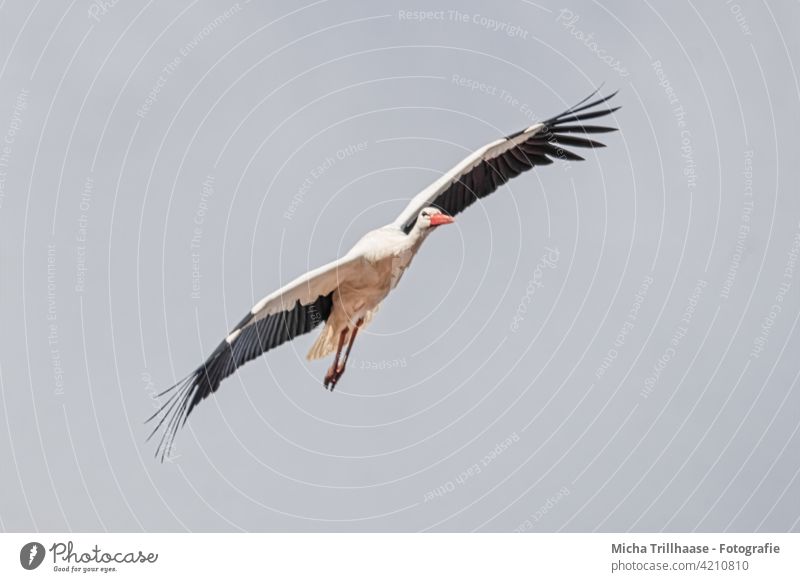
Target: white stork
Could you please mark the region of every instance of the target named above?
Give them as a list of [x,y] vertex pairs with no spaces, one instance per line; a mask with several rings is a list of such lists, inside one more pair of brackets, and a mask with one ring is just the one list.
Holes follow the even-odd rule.
[[176,433],[196,405],[219,388],[221,381],[247,362],[325,323],[322,331],[308,353],[308,359],[318,359],[335,352],[332,364],[325,375],[323,385],[333,391],[343,374],[358,331],[367,325],[383,300],[398,283],[422,244],[434,229],[453,222],[452,217],[531,167],[552,164],[554,159],[584,160],[566,147],[605,147],[602,143],[586,138],[587,134],[611,132],[617,128],[582,124],[587,120],[611,114],[618,109],[604,104],[617,93],[587,103],[597,91],[562,114],[492,142],[474,152],[414,197],[394,222],[367,233],[343,257],[300,276],[258,302],[200,366],[185,378],[158,396],[168,398],[148,421],[159,419],[149,438],[164,427],[156,453],[162,460],[171,448]]

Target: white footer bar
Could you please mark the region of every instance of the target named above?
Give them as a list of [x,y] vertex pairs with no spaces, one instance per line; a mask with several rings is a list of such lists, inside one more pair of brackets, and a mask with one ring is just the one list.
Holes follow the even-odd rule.
[[265,580],[326,582],[456,580],[460,582],[496,580],[660,580],[746,580],[795,581],[800,579],[800,534],[179,534],[70,534],[66,533],[20,534],[0,534],[0,580],[186,580],[195,575],[204,580]]

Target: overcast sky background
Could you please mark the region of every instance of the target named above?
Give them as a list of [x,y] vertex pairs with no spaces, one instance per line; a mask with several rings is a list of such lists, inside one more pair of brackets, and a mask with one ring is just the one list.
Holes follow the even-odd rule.
[[[0,3],[0,409],[0,530],[219,531],[784,531],[800,529],[800,370],[799,163],[798,3],[749,2],[539,3],[317,1],[292,8],[217,1],[44,5],[10,0]],[[258,299],[306,270],[343,254],[365,231],[393,220],[409,198],[475,148],[566,109],[603,83],[602,95],[620,89],[613,124],[622,129],[582,163],[554,164],[516,179],[429,238],[412,267],[355,347],[347,373],[332,395],[320,385],[329,361],[305,361],[314,333],[245,366],[195,411],[177,439],[174,459],[158,464],[143,421],[156,409],[153,395],[194,369]]]

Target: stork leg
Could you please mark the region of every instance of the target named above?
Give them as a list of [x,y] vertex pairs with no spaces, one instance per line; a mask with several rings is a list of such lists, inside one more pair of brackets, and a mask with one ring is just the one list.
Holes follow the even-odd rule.
[[344,374],[346,365],[357,334],[363,322],[363,318],[358,320],[355,327],[352,331],[350,337],[344,356],[339,364],[340,354],[343,343],[344,335],[340,336],[339,348],[333,364],[327,373],[325,383],[326,389],[330,383],[330,390],[333,391],[340,378]]
[[357,321],[357,322],[355,327],[351,334],[349,342],[347,348],[345,352],[344,358],[339,368],[337,368],[337,372],[339,377],[344,373],[347,362],[357,334],[359,330],[363,323],[363,317]]
[[327,390],[330,385],[330,390],[332,391],[338,379],[339,374],[337,372],[339,365],[339,361],[347,332],[348,328],[345,327],[340,333],[336,352],[333,363],[327,372],[324,379],[324,386]]

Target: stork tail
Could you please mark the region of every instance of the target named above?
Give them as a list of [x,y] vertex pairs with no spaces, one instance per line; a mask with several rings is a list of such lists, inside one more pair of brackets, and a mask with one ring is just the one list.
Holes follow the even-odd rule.
[[[353,327],[345,322],[334,313],[327,321],[314,343],[311,347],[307,355],[307,360],[314,360],[322,358],[334,352],[336,349],[340,331],[346,325],[348,329],[344,342],[349,342]],[[377,312],[380,306],[379,305],[363,314],[361,327],[362,331],[372,319]]]
[[328,355],[334,351],[336,346],[336,335],[330,322],[327,322],[324,326],[321,332],[310,349],[307,355],[307,360],[313,360],[322,358]]

